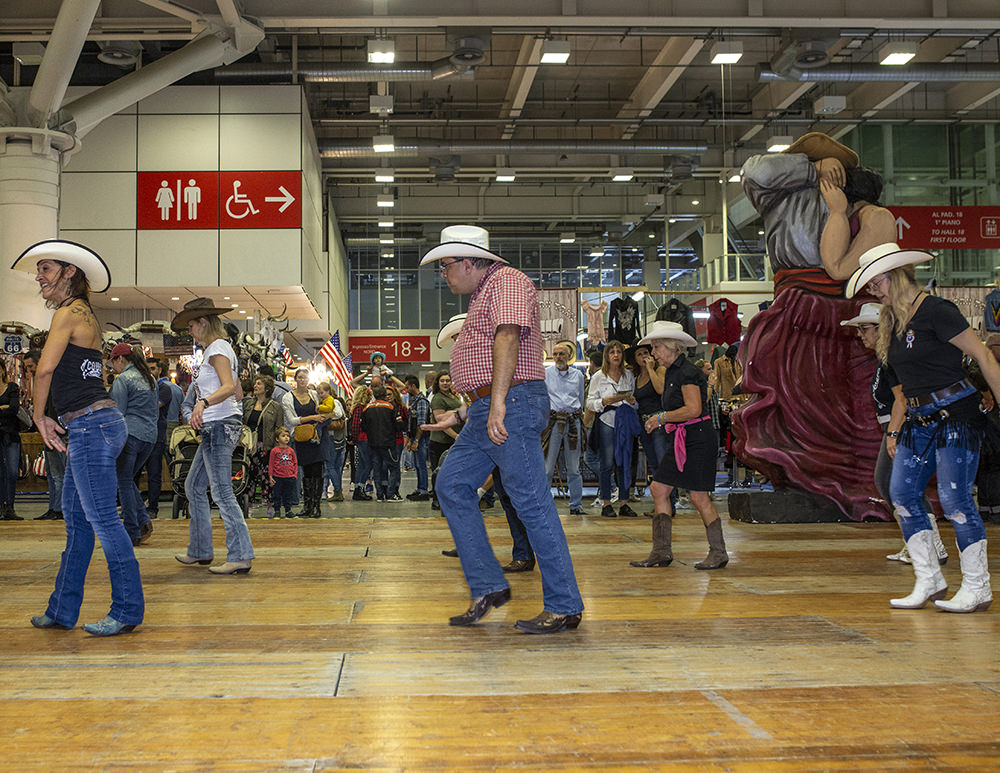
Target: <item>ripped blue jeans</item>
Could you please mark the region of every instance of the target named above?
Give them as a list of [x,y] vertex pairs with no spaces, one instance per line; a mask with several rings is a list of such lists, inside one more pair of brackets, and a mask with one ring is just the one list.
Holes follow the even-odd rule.
[[[925,489],[932,476],[937,472],[937,487],[944,514],[954,528],[959,550],[986,538],[985,528],[973,497],[972,490],[979,463],[979,444],[976,431],[958,422],[935,422],[926,427],[915,424],[900,436],[892,468],[890,491],[905,541],[918,532],[932,528],[923,499]],[[945,403],[933,403],[910,411],[910,415],[929,415],[945,407]]]

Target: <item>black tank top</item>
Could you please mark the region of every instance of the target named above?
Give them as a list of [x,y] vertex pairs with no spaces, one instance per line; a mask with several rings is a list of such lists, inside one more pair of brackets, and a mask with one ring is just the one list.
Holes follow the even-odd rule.
[[100,350],[84,348],[68,342],[65,352],[54,370],[50,388],[50,392],[57,415],[61,415],[84,408],[100,400],[109,398],[102,379],[102,358]]
[[638,404],[638,410],[640,417],[649,415],[661,411],[661,395],[657,393],[650,378],[642,387],[638,387],[634,392],[634,396]]

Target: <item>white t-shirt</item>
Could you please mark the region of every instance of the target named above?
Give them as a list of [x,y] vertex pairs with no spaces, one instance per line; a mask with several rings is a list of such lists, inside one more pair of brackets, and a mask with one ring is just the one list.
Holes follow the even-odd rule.
[[[195,375],[194,384],[197,390],[197,400],[207,397],[219,389],[221,384],[218,374],[210,362],[211,357],[217,355],[223,355],[229,360],[233,383],[237,385],[237,359],[234,351],[229,342],[223,339],[216,339],[205,349],[202,363]],[[205,422],[218,421],[236,415],[242,416],[242,410],[233,395],[220,403],[206,407],[202,416]]]
[[[617,382],[612,380],[601,371],[597,371],[592,378],[587,395],[587,408],[598,414],[606,407],[602,403],[603,398],[614,396],[621,392],[635,392],[635,377],[627,368]],[[600,415],[600,421],[612,427],[615,423],[615,411],[609,411]],[[614,403],[615,408],[623,403]]]

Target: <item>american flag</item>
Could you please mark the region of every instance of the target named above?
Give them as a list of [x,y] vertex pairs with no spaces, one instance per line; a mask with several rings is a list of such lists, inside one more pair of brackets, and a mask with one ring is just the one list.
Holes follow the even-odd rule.
[[351,356],[342,357],[339,351],[339,329],[323,346],[320,350],[320,354],[333,372],[334,382],[343,389],[349,395],[352,389],[352,382],[351,371],[353,366]]

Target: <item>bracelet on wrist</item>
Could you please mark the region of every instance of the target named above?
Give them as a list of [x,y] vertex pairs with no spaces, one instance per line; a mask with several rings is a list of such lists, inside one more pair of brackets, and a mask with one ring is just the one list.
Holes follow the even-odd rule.
[[886,433],[887,437],[887,438],[896,439],[900,436],[900,431],[889,431]]

